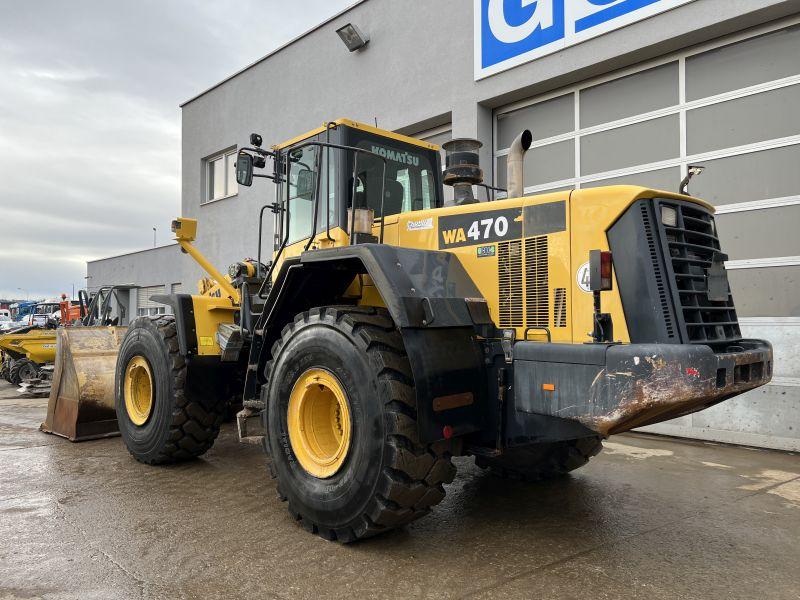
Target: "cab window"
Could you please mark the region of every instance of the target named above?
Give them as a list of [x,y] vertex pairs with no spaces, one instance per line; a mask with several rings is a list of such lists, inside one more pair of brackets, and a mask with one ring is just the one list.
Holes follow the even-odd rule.
[[[357,173],[355,206],[373,209],[377,218],[381,215],[381,188],[384,190],[383,210],[385,216],[440,207],[439,193],[436,188],[437,182],[436,172],[438,155],[432,151],[376,136],[370,136],[365,139],[360,139],[353,145],[381,155],[359,154],[357,160]],[[349,204],[352,205],[352,196],[353,190],[351,169],[350,185],[348,191]],[[384,156],[386,165],[384,180]]]
[[316,191],[318,146],[306,146],[295,150],[290,150],[287,156],[288,166],[288,208],[289,244],[307,238],[311,235],[312,227],[314,198]]

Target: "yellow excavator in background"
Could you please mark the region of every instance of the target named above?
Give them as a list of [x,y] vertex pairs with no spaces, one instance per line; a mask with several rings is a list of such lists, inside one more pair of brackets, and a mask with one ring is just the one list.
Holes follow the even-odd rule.
[[[454,140],[445,145],[446,165],[443,179],[438,146],[342,118],[266,151],[257,133],[237,156],[238,184],[248,187],[256,175],[274,181],[275,200],[261,208],[260,235],[265,211],[275,214],[273,259],[265,266],[260,258],[231,265],[226,279],[194,246],[198,222],[183,218],[172,222],[177,242],[218,284],[218,295],[177,294],[153,298],[171,306],[173,314],[138,318],[129,326],[118,352],[114,387],[117,421],[127,449],[141,463],[162,464],[200,456],[212,447],[231,396],[243,399],[237,419],[241,441],[263,443],[279,495],[293,517],[314,534],[348,543],[416,520],[441,501],[455,472],[451,457],[465,454],[498,474],[526,479],[557,475],[578,468],[600,451],[607,436],[700,410],[770,381],[773,351],[767,341],[742,338],[710,204],[687,195],[626,185],[525,196],[522,164],[533,135],[525,130],[512,144],[507,159],[507,198],[479,203],[473,189],[484,187],[489,201],[496,190],[483,184],[476,140]],[[454,203],[445,206],[442,183],[454,186]]]

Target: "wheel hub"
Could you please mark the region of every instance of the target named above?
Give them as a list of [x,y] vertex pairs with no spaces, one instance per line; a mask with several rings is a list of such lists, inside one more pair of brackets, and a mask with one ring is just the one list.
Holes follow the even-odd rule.
[[314,368],[308,370],[297,379],[290,395],[288,410],[288,429],[291,446],[301,466],[311,475],[318,478],[329,478],[338,472],[346,459],[351,439],[351,419],[347,397],[337,378],[331,373],[322,369]]
[[135,356],[129,362],[126,368],[124,380],[124,396],[126,412],[131,422],[138,426],[144,425],[148,420],[152,411],[153,401],[153,392],[152,373],[149,364],[143,356]]

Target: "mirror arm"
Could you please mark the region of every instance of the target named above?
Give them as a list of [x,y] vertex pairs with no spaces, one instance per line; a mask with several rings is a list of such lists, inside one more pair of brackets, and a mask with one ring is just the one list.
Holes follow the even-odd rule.
[[254,152],[263,156],[276,157],[276,153],[258,148],[250,147],[244,147],[239,150],[242,151],[247,151]]

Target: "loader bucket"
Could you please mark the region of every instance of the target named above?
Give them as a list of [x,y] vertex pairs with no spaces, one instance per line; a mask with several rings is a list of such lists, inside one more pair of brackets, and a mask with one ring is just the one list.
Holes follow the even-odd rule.
[[115,409],[114,393],[116,361],[119,347],[128,327],[63,327],[58,329],[56,358],[46,420],[40,427],[42,431],[62,436],[72,441],[79,441],[119,435]]

